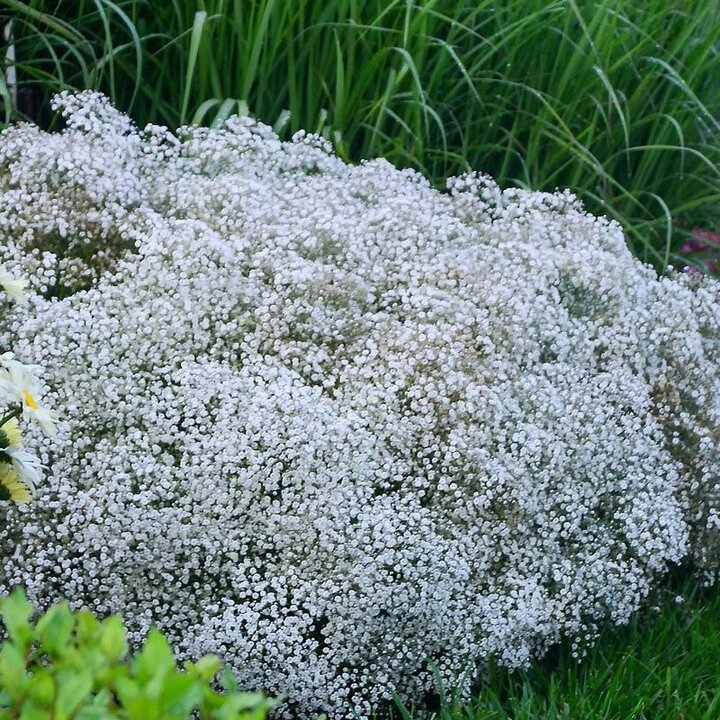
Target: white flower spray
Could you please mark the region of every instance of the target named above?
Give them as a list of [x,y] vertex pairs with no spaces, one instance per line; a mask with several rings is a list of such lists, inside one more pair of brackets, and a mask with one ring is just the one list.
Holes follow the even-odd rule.
[[[0,590],[21,583],[41,605],[63,596],[102,613],[123,611],[137,639],[152,623],[163,627],[186,656],[216,651],[234,666],[242,685],[284,693],[302,715],[364,716],[394,693],[410,702],[434,687],[433,667],[448,684],[469,667],[468,684],[490,656],[515,668],[564,635],[586,638],[602,620],[626,621],[670,563],[688,557],[712,573],[719,558],[720,290],[712,279],[656,275],[630,255],[618,225],[587,214],[569,193],[546,194],[500,189],[489,179],[472,175],[450,181],[447,193],[435,192],[421,176],[378,161],[349,166],[328,152],[325,141],[302,133],[288,143],[248,118],[231,118],[222,128],[137,129],[97,95],[59,96],[67,129],[51,135],[26,125],[7,129],[0,140],[0,230],[8,239],[7,266],[22,269],[37,297],[5,333],[17,356],[42,360],[50,405],[65,408],[57,437],[40,454],[50,469],[21,525],[8,523],[13,552],[3,559]],[[33,384],[11,366],[8,392],[38,401]],[[42,419],[26,400],[21,412]]]

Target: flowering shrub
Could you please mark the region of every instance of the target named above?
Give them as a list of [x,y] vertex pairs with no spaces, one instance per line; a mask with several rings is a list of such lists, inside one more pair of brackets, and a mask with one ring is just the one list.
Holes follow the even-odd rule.
[[668,565],[691,554],[700,568],[714,573],[720,552],[720,428],[719,285],[707,276],[660,277],[629,255],[618,225],[586,214],[571,195],[502,191],[487,178],[471,175],[449,181],[449,193],[436,192],[420,176],[379,161],[347,166],[313,135],[281,143],[266,126],[233,117],[220,129],[136,129],[99,96],[87,94],[58,97],[68,127],[54,135],[23,125],[5,130],[0,145],[0,230],[10,238],[8,259],[24,269],[36,293],[31,310],[6,331],[19,353],[43,359],[55,404],[68,410],[46,459],[52,470],[21,525],[10,510],[3,587],[21,584],[43,605],[65,596],[105,614],[123,609],[135,640],[156,623],[187,656],[214,651],[233,666],[243,685],[286,694],[302,713],[364,714],[385,697],[417,698],[433,685],[433,667],[445,681],[490,657],[517,667],[565,634],[583,638],[602,620],[625,621]]

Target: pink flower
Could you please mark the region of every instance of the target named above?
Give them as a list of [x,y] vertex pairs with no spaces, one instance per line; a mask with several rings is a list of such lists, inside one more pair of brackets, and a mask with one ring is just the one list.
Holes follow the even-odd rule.
[[711,274],[719,274],[720,266],[720,260],[717,259],[720,252],[720,233],[711,232],[695,227],[692,232],[693,238],[685,241],[679,249],[680,254],[687,255],[693,255],[700,252],[700,256],[692,257],[697,265],[688,265],[683,268],[683,271],[691,274],[698,274],[704,271]]
[[704,250],[708,247],[703,241],[699,240],[689,240],[682,245],[680,249],[680,253],[687,254]]
[[[712,245],[716,245],[720,246],[720,233],[717,233],[703,230],[699,228],[694,228],[692,232],[696,236],[708,242]],[[705,246],[707,249],[707,242]]]

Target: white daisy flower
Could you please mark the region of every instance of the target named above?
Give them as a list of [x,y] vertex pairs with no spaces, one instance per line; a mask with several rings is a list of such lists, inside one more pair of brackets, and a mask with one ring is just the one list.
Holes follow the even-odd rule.
[[28,284],[28,280],[21,278],[17,278],[7,271],[6,267],[0,263],[0,285],[10,298],[18,302],[22,303],[27,301],[27,297],[25,290]]
[[0,463],[0,502],[5,502],[9,501],[18,504],[27,504],[31,498],[31,489],[20,477],[18,472],[12,467],[4,463]]
[[11,417],[0,426],[0,451],[9,448],[18,448],[22,446],[23,442],[22,433],[19,422],[16,417]]
[[33,373],[37,366],[25,365],[13,359],[13,353],[6,353],[0,356],[0,401],[21,403],[23,408],[23,415],[36,422],[47,435],[52,436],[56,431],[55,425],[56,419],[50,411],[40,405],[38,401],[39,393],[37,387],[37,381]]
[[13,467],[16,470],[21,481],[25,483],[30,489],[34,489],[35,485],[41,481],[43,466],[37,456],[18,447],[7,447],[1,451],[9,456]]

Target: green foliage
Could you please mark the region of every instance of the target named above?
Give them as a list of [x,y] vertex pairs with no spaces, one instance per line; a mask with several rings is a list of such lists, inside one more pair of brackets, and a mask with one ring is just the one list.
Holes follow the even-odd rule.
[[418,168],[440,183],[444,177],[472,168],[491,174],[502,184],[544,189],[572,187],[592,210],[620,219],[641,258],[662,267],[672,260],[695,224],[713,231],[720,222],[720,5],[717,0],[670,1],[598,0],[580,3],[575,0],[315,0],[202,0],[155,2],[148,0],[0,0],[13,25],[20,109],[33,109],[27,93],[35,92],[34,109],[46,106],[50,92],[68,87],[100,89],[140,122],[216,124],[233,112],[249,112],[284,132],[302,129],[324,133],[346,159],[385,156],[398,165]]
[[183,670],[178,670],[173,652],[163,634],[157,630],[151,630],[142,649],[129,659],[125,629],[120,617],[111,616],[101,622],[85,610],[73,614],[66,602],[56,605],[35,622],[31,622],[32,608],[21,591],[17,590],[0,601],[0,614],[4,622],[7,638],[0,649],[0,719],[15,718],[22,720],[170,720],[194,717],[210,720],[264,720],[269,710],[278,703],[259,694],[238,692],[234,679],[226,668],[224,676],[225,694],[213,691],[211,684],[221,667],[220,660],[207,655],[195,663],[185,663]]
[[[444,693],[437,708],[436,720],[576,720],[655,720],[659,719],[716,720],[720,715],[720,644],[716,641],[720,630],[720,587],[704,588],[690,579],[674,589],[661,590],[654,599],[654,605],[637,614],[626,627],[606,627],[580,663],[569,642],[557,647],[543,661],[535,661],[527,671],[509,672],[500,668],[491,669],[487,682],[470,703],[463,703],[450,692]],[[399,705],[393,712],[394,717],[409,720],[415,713]]]

